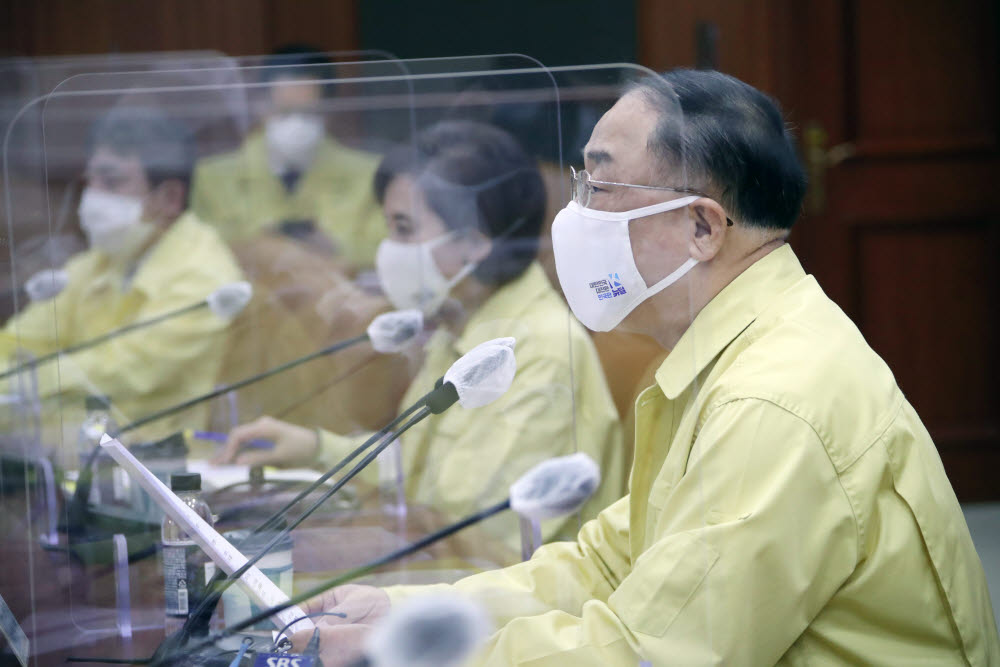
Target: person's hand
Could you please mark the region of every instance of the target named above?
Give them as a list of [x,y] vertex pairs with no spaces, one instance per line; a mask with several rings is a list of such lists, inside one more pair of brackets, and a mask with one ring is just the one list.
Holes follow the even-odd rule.
[[387,614],[390,608],[389,596],[380,588],[366,585],[346,584],[332,589],[305,602],[301,607],[305,613],[329,612],[341,615],[317,617],[324,623],[338,625],[362,623],[372,624]]
[[[319,447],[318,434],[313,430],[265,416],[230,431],[224,450],[215,459],[216,463],[235,463],[253,466],[262,465],[271,465],[281,467],[293,467],[308,466],[315,462]],[[243,450],[244,446],[254,440],[268,440],[274,443],[273,449],[263,449]]]
[[[373,625],[388,613],[391,604],[387,595],[381,588],[348,584],[335,588],[306,602],[302,607],[304,613],[329,612],[336,615],[320,616],[312,619],[320,631],[320,658],[326,667],[350,664],[360,656],[364,640]],[[313,633],[312,629],[293,634],[290,638],[293,644],[293,652],[300,653],[305,649]]]

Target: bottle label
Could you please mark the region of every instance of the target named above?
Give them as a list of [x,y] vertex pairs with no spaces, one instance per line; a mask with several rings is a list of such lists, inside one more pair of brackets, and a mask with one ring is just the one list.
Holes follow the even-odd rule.
[[127,472],[120,467],[116,467],[112,472],[113,494],[115,502],[121,504],[127,504],[130,499],[131,493],[131,480]]
[[[186,615],[188,611],[187,607],[186,582],[187,575],[186,570],[186,546],[164,546],[162,552],[165,592],[165,606],[167,614],[178,615]],[[180,589],[184,589],[184,605],[181,609]]]
[[188,595],[185,580],[179,580],[177,587],[177,611],[181,614],[188,614]]
[[200,549],[195,545],[164,545],[162,552],[165,594],[165,610],[167,615],[186,616],[193,606],[198,605],[205,587],[204,560]]

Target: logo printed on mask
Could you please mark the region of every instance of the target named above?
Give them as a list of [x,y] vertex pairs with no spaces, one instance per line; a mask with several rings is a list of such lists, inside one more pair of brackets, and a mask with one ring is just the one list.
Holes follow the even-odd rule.
[[609,273],[607,280],[601,280],[589,283],[589,287],[594,290],[599,300],[605,300],[624,295],[627,293],[625,288],[620,281],[618,273]]

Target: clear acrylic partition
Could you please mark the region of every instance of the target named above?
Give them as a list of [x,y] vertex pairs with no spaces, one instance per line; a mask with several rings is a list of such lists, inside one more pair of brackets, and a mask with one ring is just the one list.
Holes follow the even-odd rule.
[[[25,590],[20,615],[39,655],[95,654],[143,658],[163,635],[164,615],[158,517],[131,482],[99,458],[85,512],[73,496],[85,444],[86,394],[106,395],[122,441],[162,478],[183,468],[200,472],[220,531],[253,527],[317,475],[301,468],[325,469],[429,390],[457,359],[485,340],[507,336],[517,339],[518,374],[502,398],[482,408],[453,407],[416,425],[293,535],[296,589],[368,560],[504,497],[509,484],[537,461],[584,450],[601,465],[605,485],[581,516],[541,524],[542,541],[573,536],[581,522],[623,494],[627,469],[616,403],[592,338],[569,312],[555,278],[549,231],[553,215],[570,200],[569,171],[596,120],[612,105],[626,82],[650,73],[628,65],[549,70],[519,55],[409,61],[333,62],[319,66],[222,68],[73,76],[11,123],[6,146],[27,135],[41,137],[39,153],[4,153],[4,197],[13,286],[33,275],[32,250],[67,224],[83,239],[74,199],[64,224],[49,202],[53,192],[87,175],[90,188],[116,188],[107,180],[147,159],[160,172],[140,184],[146,214],[169,209],[177,193],[169,170],[178,142],[166,140],[158,150],[129,149],[130,132],[109,123],[151,122],[149,114],[186,126],[196,158],[187,213],[158,237],[144,224],[94,242],[64,264],[70,282],[56,297],[18,300],[4,330],[9,376],[4,378],[4,544],[17,553],[17,576]],[[377,577],[378,581],[438,581],[521,559],[521,527],[513,515],[498,517]],[[212,465],[229,430],[265,415],[322,435],[319,461],[255,473],[244,465]],[[223,389],[362,333],[375,315],[414,304],[425,310],[427,326],[401,354],[378,354],[365,342],[228,392]],[[123,533],[131,559],[131,644],[123,644],[115,601],[113,534]],[[253,300],[228,322],[206,308],[184,309],[240,277],[253,283]],[[166,313],[168,319],[55,360],[32,364],[30,358]],[[49,461],[58,485],[58,532],[53,544],[39,539],[48,529],[38,461]],[[128,216],[128,199],[89,198],[94,217]],[[219,396],[133,429],[135,422],[210,391]],[[143,240],[150,243],[120,269],[109,257]],[[249,454],[268,450],[267,442],[247,442]],[[165,438],[182,432],[183,445]]]
[[[105,54],[83,56],[17,57],[0,59],[0,137],[5,136],[9,125],[18,115],[39,113],[40,105],[30,105],[31,101],[55,91],[101,89],[119,85],[113,78],[123,72],[146,73],[155,72],[214,71],[219,84],[234,82],[232,78],[235,67],[258,67],[266,62],[275,63],[292,56],[254,56],[232,57],[213,51],[179,51],[165,52]],[[59,266],[70,256],[83,248],[83,239],[72,228],[72,205],[79,196],[79,183],[73,182],[63,189],[49,192],[50,200],[46,204],[54,213],[56,231],[34,254],[32,268],[40,269],[52,265]],[[11,137],[8,149],[13,161],[24,166],[32,155],[42,155],[40,132],[22,131]],[[332,62],[372,61],[393,59],[392,55],[376,49],[323,53]],[[0,310],[6,317],[12,310],[13,293],[20,287],[8,284],[9,262],[5,252],[0,259]],[[241,115],[240,131],[245,132],[250,122],[246,104],[242,109],[231,108],[235,118]],[[18,126],[25,129],[29,124],[40,129],[39,119],[29,120],[21,118]],[[28,244],[22,243],[23,261],[28,262]],[[207,75],[203,73],[198,78],[199,85],[207,84]],[[5,213],[0,209],[0,222],[6,227]],[[183,85],[175,79],[174,85]]]
[[[197,71],[197,85],[207,85],[212,71],[218,85],[237,82],[233,79],[236,68],[259,67],[266,63],[274,64],[293,57],[276,55],[231,57],[215,51],[176,51],[31,58],[19,57],[0,59],[0,136],[4,135],[9,124],[18,114],[39,112],[40,106],[28,104],[33,100],[49,93],[102,89],[119,86],[120,80],[115,80],[123,71],[142,76],[152,73],[169,73],[149,82],[164,84],[173,79],[172,85],[192,85],[194,81],[185,82],[177,73]],[[83,247],[83,239],[73,230],[71,206],[79,195],[79,182],[71,182],[61,189],[50,191],[48,205],[54,212],[56,230],[42,247],[37,248],[32,261],[40,269],[47,265],[60,265]],[[19,132],[8,149],[22,165],[32,155],[42,155],[39,133]],[[394,59],[392,55],[378,49],[322,53],[332,62],[377,61]],[[3,275],[0,279],[0,312],[11,313],[13,293],[19,286],[7,284],[8,260],[5,256],[0,259]],[[248,104],[236,100],[241,104],[230,109],[241,133],[246,132],[251,122]],[[24,262],[28,262],[27,245],[23,244]],[[0,222],[7,226],[3,214],[0,210]],[[18,124],[24,129],[27,121],[23,119]],[[40,128],[37,118],[32,124]]]
[[[20,115],[41,112],[38,106],[27,106],[32,101],[57,89],[66,79],[82,73],[201,67],[220,69],[233,66],[232,59],[213,51],[190,51],[37,58],[17,57],[0,59],[0,137],[4,136],[11,122]],[[27,243],[22,248],[24,262],[31,261],[37,270],[51,264],[60,265],[70,256],[83,248],[82,239],[67,224],[71,217],[70,207],[79,193],[78,183],[70,183],[64,188],[52,191],[46,205],[52,209],[57,231],[45,239],[45,244],[37,247],[29,260]],[[7,149],[18,163],[25,165],[32,155],[42,155],[40,132],[20,131],[12,137]],[[22,288],[9,282],[10,268],[7,253],[2,253],[0,260],[0,310],[5,317],[12,311],[14,292]],[[6,227],[5,211],[0,210],[0,224]],[[36,128],[41,128],[37,118],[29,122]],[[28,120],[20,119],[19,127],[26,128]]]
[[[21,566],[4,575],[4,592],[19,579],[16,616],[27,624],[41,654],[121,634],[115,603],[114,533],[123,533],[133,562],[130,624],[134,631],[163,626],[163,592],[155,550],[159,537],[159,515],[135,484],[99,456],[82,518],[74,495],[93,432],[95,413],[109,412],[115,426],[96,425],[116,432],[161,479],[216,454],[215,433],[224,435],[234,423],[261,416],[237,396],[220,398],[133,429],[135,421],[275,365],[315,351],[344,332],[325,323],[297,291],[294,280],[314,273],[317,284],[352,283],[328,254],[310,253],[308,243],[275,235],[275,250],[262,246],[260,255],[280,265],[265,267],[285,282],[271,287],[265,277],[255,281],[255,301],[229,322],[205,304],[209,294],[248,275],[216,228],[189,212],[167,224],[186,203],[184,164],[239,149],[253,123],[253,96],[270,82],[254,80],[233,67],[121,75],[99,90],[75,90],[76,77],[26,106],[6,130],[4,160],[5,241],[9,243],[11,284],[21,287],[43,268],[65,270],[69,280],[60,294],[15,294],[13,310],[5,315],[2,439],[4,465],[5,547]],[[337,359],[338,368],[319,369],[251,395],[275,415],[321,391],[347,364]],[[34,266],[35,250],[49,242],[66,225],[92,245],[65,261]],[[67,204],[68,221],[61,223],[49,200],[73,181],[90,189]],[[406,100],[406,88],[396,66],[391,79],[368,78],[381,95]],[[388,124],[344,124],[345,143],[378,145],[378,138],[361,136]],[[155,323],[102,340],[92,347],[37,362],[54,351],[98,339],[121,327],[151,322]],[[42,492],[40,462],[51,464],[59,496]],[[347,190],[360,201],[370,189],[370,174]],[[86,396],[109,396],[110,410],[94,410]],[[225,471],[204,482],[237,481]],[[320,85],[343,90],[342,82],[332,77]],[[406,129],[393,131],[392,141],[406,141]],[[360,81],[349,95],[370,94]],[[340,328],[362,332],[365,326],[344,323]],[[246,416],[228,410],[229,405],[243,406]],[[377,162],[377,154],[364,153],[366,164]],[[281,266],[300,272],[287,279]],[[353,366],[364,366],[365,357],[355,356]],[[89,211],[89,227],[77,211]],[[258,350],[270,352],[272,358],[257,358]],[[241,486],[249,490],[245,466]],[[183,442],[166,439],[178,431]],[[55,506],[56,521],[45,520]],[[246,390],[267,388],[265,381]]]

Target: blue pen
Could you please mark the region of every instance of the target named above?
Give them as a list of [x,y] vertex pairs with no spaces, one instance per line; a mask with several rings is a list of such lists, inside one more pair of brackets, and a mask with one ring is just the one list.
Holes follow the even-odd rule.
[[[226,434],[217,432],[196,430],[189,429],[185,431],[185,437],[223,443],[227,442],[228,437]],[[243,448],[254,449],[274,449],[274,442],[266,439],[254,439],[243,443]]]
[[245,654],[250,646],[254,643],[253,639],[245,636],[241,643],[241,646],[237,654],[228,667],[239,667]]

